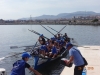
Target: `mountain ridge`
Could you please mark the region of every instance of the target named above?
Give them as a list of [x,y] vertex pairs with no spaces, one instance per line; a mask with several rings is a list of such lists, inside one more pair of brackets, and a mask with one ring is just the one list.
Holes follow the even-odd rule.
[[100,15],[100,13],[98,13],[91,11],[76,11],[78,12],[66,13],[61,13],[57,15],[43,15],[35,17],[27,18],[20,18],[20,20],[28,20],[32,19],[30,20],[43,19],[57,19],[64,18],[68,19],[69,18],[73,18],[75,15],[75,17],[82,16],[93,16]]

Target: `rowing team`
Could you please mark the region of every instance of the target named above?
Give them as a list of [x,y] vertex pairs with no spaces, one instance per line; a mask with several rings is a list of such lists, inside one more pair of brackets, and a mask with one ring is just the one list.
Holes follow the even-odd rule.
[[[61,53],[64,47],[64,45],[65,47],[67,43],[70,42],[70,38],[66,35],[68,34],[66,33],[62,36],[61,34],[55,35],[53,35],[55,36],[50,39],[46,39],[48,40],[46,41],[43,34],[40,35],[38,40],[41,45],[41,46],[38,50],[38,55],[39,54],[43,57],[48,57],[53,58],[57,57],[57,55]],[[34,51],[30,53],[34,55],[35,55],[36,52],[37,54],[36,50],[37,51],[36,49],[35,51],[33,50]]]
[[[47,39],[47,41],[45,41],[43,34],[40,35],[38,41],[40,42],[41,46],[39,49],[39,53],[44,56],[46,56],[54,58],[61,52],[63,47],[68,45],[66,45],[69,41],[70,43],[70,39],[68,38],[66,32],[64,36],[60,36],[60,35],[59,33],[56,37],[56,35],[52,38],[51,39]],[[43,75],[37,71],[30,66],[27,62],[29,60],[30,56],[31,55],[25,52],[22,54],[22,60],[20,60],[16,61],[13,65],[13,69],[12,67],[11,74],[9,75],[25,75],[25,68],[27,68],[31,71],[35,73],[37,75]]]

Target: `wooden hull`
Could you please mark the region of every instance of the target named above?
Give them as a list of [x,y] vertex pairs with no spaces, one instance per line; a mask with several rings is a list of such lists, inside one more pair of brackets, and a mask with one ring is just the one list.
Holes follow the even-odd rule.
[[[62,51],[60,54],[61,55],[59,55],[55,58],[54,59],[50,58],[45,58],[47,59],[41,58],[38,56],[34,56],[34,69],[39,70],[44,69],[46,65],[46,67],[50,66],[50,64],[55,63],[56,63],[56,61],[59,65],[61,58],[62,58],[66,57],[68,53],[68,49],[67,51],[64,47]],[[77,42],[73,39],[70,39],[70,41],[73,45],[77,46]],[[56,65],[57,64],[55,64],[55,65]]]
[[[44,59],[37,56],[34,57],[34,69],[39,70],[41,70],[42,68],[42,70],[46,68],[47,67],[48,67],[52,64],[53,64],[57,62],[59,64],[60,63],[60,59],[64,57],[66,57],[66,56],[68,53],[68,51],[64,48],[62,53],[55,58],[47,58],[45,59],[44,57]],[[55,65],[56,65],[57,64],[55,64]]]

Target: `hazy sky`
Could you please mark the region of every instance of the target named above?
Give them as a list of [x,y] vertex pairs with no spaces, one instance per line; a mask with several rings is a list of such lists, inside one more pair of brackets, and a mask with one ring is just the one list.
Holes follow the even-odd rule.
[[0,19],[5,19],[3,20],[10,19],[16,19],[30,17],[30,15],[33,17],[44,15],[58,15],[60,13],[69,13],[79,11],[89,11],[100,12],[100,8],[99,10],[100,4],[100,0],[0,0]]

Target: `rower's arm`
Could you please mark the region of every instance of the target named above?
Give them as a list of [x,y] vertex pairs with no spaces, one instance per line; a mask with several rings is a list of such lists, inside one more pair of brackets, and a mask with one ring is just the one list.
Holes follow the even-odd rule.
[[33,72],[37,75],[43,75],[31,67],[29,68],[28,69]]
[[69,61],[67,63],[69,64],[73,61],[74,57],[72,56],[70,56]]

